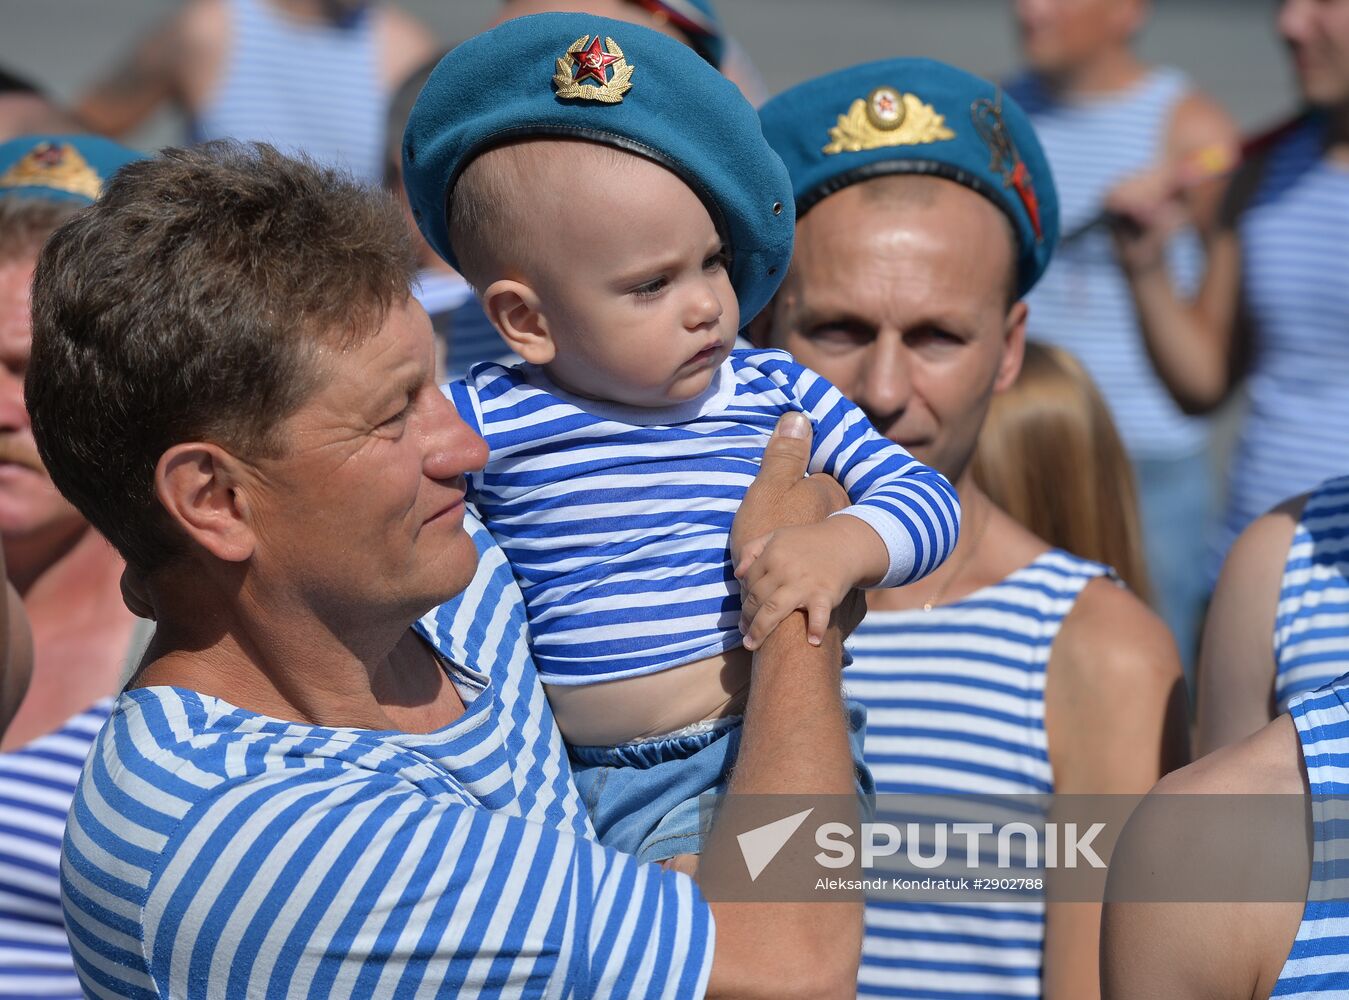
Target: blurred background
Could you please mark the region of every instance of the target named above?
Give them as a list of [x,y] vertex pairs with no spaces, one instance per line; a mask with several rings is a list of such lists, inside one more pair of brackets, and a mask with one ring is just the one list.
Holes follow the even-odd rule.
[[[1015,42],[1008,11],[1010,0],[719,0],[717,7],[731,34],[746,48],[772,93],[811,76],[865,60],[901,55],[922,55],[949,61],[986,76],[1004,76],[1016,65]],[[1248,130],[1272,121],[1291,107],[1293,96],[1287,65],[1273,30],[1274,0],[1155,0],[1153,16],[1141,46],[1145,59],[1185,69]],[[108,71],[146,31],[181,5],[175,0],[0,0],[0,65],[45,87],[57,100],[68,101]],[[480,31],[499,5],[495,0],[403,0],[399,5],[433,28],[447,45]],[[165,111],[131,138],[134,144],[149,148],[180,140],[183,125]]]

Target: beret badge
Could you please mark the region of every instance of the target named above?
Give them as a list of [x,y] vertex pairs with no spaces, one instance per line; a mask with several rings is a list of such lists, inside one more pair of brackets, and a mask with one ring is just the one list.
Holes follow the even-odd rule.
[[75,147],[67,143],[42,142],[35,146],[0,176],[0,188],[38,187],[61,191],[95,200],[100,196],[102,185],[99,175]]
[[1013,188],[1021,201],[1035,233],[1037,242],[1043,241],[1044,235],[1039,200],[1035,188],[1034,179],[1016,147],[1005,121],[1002,108],[1002,91],[998,89],[995,99],[983,98],[973,102],[971,113],[976,129],[990,150],[990,170],[1001,177],[1004,188]]
[[632,85],[631,81],[635,67],[627,62],[621,49],[612,38],[606,36],[603,48],[598,34],[593,37],[586,35],[576,40],[558,60],[553,80],[558,98],[593,101],[610,104],[619,104]]
[[957,136],[945,123],[945,117],[915,95],[884,86],[875,89],[864,99],[860,98],[854,101],[846,114],[840,115],[836,126],[829,130],[830,143],[822,149],[825,154],[857,152],[879,148],[920,145],[953,139]]

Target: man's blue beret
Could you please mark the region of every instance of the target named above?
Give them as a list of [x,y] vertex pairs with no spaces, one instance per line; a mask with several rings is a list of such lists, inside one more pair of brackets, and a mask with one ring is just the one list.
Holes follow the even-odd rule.
[[[674,172],[702,199],[732,253],[730,274],[746,324],[768,303],[784,276],[792,253],[795,217],[791,181],[781,161],[764,139],[756,113],[737,88],[686,46],[655,30],[584,14],[545,13],[511,20],[459,45],[439,63],[414,105],[404,137],[404,184],[416,221],[432,248],[453,267],[459,261],[446,224],[454,183],[475,156],[507,143],[530,138],[574,138],[610,145],[648,158]],[[564,170],[557,181],[565,192]]]
[[910,173],[936,175],[963,184],[989,199],[1011,220],[1019,245],[1019,295],[1028,292],[1046,268],[1059,237],[1059,205],[1051,170],[1034,130],[1022,109],[996,85],[950,65],[926,59],[905,58],[879,61],[831,73],[795,87],[774,98],[760,110],[765,135],[784,160],[791,175],[799,216],[829,195],[855,183],[880,175]]
[[17,196],[91,204],[99,197],[106,182],[122,165],[145,158],[143,154],[101,137],[86,135],[29,135],[0,144],[0,197]]

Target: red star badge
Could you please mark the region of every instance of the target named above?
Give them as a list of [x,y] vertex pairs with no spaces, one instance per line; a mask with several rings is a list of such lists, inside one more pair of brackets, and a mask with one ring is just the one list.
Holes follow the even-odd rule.
[[575,83],[579,84],[593,78],[601,88],[607,84],[607,67],[618,61],[620,57],[612,55],[602,49],[600,36],[596,35],[588,48],[572,54],[576,64]]

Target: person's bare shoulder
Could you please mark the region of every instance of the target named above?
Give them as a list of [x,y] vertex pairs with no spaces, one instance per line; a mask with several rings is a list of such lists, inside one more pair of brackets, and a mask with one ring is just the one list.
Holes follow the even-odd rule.
[[1240,140],[1240,133],[1232,117],[1220,103],[1202,92],[1196,90],[1190,92],[1178,102],[1173,109],[1168,128],[1168,146],[1173,153],[1181,156],[1213,146],[1234,147]]
[[1046,719],[1056,790],[1092,793],[1147,791],[1163,773],[1188,761],[1187,709],[1183,678],[1175,645],[1163,621],[1132,593],[1105,578],[1089,581],[1064,621],[1052,648],[1046,685]]
[[1305,494],[1284,503],[1247,526],[1228,552],[1216,586],[1205,625],[1199,665],[1198,732],[1201,753],[1233,742],[1263,726],[1271,718],[1274,675],[1274,630],[1287,555],[1306,500]]
[[[1130,822],[1111,862],[1111,895],[1103,914],[1102,951],[1103,998],[1165,997],[1169,1000],[1239,1000],[1268,995],[1285,963],[1301,918],[1303,902],[1247,902],[1125,901],[1147,880],[1176,885],[1201,870],[1219,874],[1263,870],[1273,862],[1288,863],[1303,823],[1301,805],[1282,810],[1278,837],[1257,837],[1252,823],[1233,835],[1230,806],[1218,805],[1210,812],[1191,807],[1148,806],[1172,797],[1251,795],[1299,796],[1305,789],[1298,736],[1291,719],[1284,715],[1247,739],[1218,751],[1164,778]],[[1305,894],[1305,857],[1292,863],[1302,875],[1298,890]],[[1252,806],[1264,820],[1270,810],[1265,800]],[[1205,816],[1215,825],[1204,829]],[[1223,858],[1220,871],[1214,857]]]

